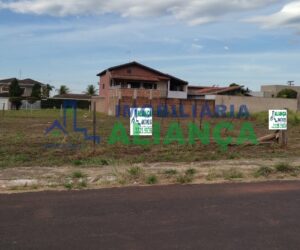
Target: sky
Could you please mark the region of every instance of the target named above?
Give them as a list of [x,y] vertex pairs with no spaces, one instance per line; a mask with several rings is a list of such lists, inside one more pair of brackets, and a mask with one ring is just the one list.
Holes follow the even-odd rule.
[[113,0],[0,0],[0,79],[15,77],[20,78],[30,78],[53,85],[57,88],[63,84],[68,86],[73,93],[82,93],[90,83],[96,85],[99,80],[96,75],[106,68],[131,61],[136,61],[188,81],[190,85],[213,85],[226,86],[232,83],[238,83],[255,91],[259,90],[261,84],[286,84],[290,79],[300,86],[300,1],[272,0]]

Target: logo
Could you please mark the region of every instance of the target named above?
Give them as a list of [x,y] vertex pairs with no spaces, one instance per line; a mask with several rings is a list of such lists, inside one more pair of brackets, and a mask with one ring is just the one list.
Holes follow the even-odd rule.
[[[58,137],[60,132],[61,133],[65,136],[66,136],[70,135],[67,129],[67,114],[71,107],[72,121],[72,132],[79,133],[83,135],[85,141],[92,141],[99,145],[100,141],[100,136],[93,135],[89,135],[88,133],[88,129],[86,128],[79,128],[77,125],[77,101],[73,100],[65,100],[63,104],[63,124],[62,124],[57,120],[54,121],[50,127],[46,129],[45,134],[45,136],[49,134]],[[47,147],[51,147],[51,145],[47,145]],[[55,146],[57,146],[56,143]]]
[[287,110],[269,110],[269,130],[287,130],[287,114],[288,114]]
[[130,111],[130,135],[133,136],[152,136],[152,108],[131,108]]

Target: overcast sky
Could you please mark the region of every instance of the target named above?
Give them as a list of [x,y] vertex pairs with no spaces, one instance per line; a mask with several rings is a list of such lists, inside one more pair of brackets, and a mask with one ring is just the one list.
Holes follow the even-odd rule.
[[98,80],[96,74],[109,67],[135,60],[188,81],[193,85],[216,85],[223,86],[235,82],[246,86],[253,90],[259,90],[260,84],[284,84],[289,80],[294,80],[300,85],[300,1],[258,0],[109,0],[0,0],[0,78],[20,77],[31,78],[57,86],[64,84],[69,86],[73,93],[82,93],[88,84],[96,84]]

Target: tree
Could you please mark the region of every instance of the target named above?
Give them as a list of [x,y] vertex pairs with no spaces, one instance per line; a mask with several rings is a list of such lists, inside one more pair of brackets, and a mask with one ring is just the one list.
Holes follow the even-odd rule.
[[48,98],[50,97],[50,93],[54,88],[55,87],[48,84],[47,85],[43,85],[42,88],[41,98]]
[[59,89],[59,95],[69,94],[68,93],[70,92],[69,88],[65,85],[61,85]]
[[85,93],[88,95],[92,95],[91,96],[97,95],[97,90],[95,86],[93,85],[88,85]]
[[249,94],[250,93],[250,89],[249,88],[245,88],[245,87],[235,83],[233,83],[228,86],[231,87],[241,86],[240,90],[240,94],[245,96]]
[[291,89],[284,89],[280,91],[277,95],[278,98],[291,98],[296,99],[298,94],[295,90]]
[[13,79],[9,87],[9,96],[10,102],[11,102],[13,107],[15,107],[15,109],[19,110],[19,109],[22,104],[22,97],[24,90],[21,88],[17,79]]
[[41,99],[41,85],[37,83],[32,87],[32,92],[30,97],[29,102],[30,103],[32,104],[36,102],[36,101]]

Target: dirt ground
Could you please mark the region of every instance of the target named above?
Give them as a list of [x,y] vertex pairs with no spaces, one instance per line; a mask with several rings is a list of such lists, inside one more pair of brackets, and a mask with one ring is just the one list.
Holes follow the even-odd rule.
[[[67,123],[67,129],[70,133],[67,137],[56,131],[50,134],[44,133],[56,119],[62,123],[62,113],[58,110],[44,110],[40,111],[8,111],[0,115],[0,192],[15,192],[27,190],[60,189],[76,189],[134,185],[170,184],[177,183],[185,184],[190,183],[209,183],[233,181],[255,181],[273,179],[298,179],[300,150],[300,116],[293,113],[289,114],[288,147],[283,149],[276,143],[247,146],[229,146],[227,150],[222,149],[211,137],[209,145],[204,145],[198,140],[194,145],[173,143],[166,145],[162,143],[146,145],[123,145],[119,143],[115,145],[109,145],[108,141],[114,125],[118,122],[122,123],[128,133],[129,129],[129,118],[118,118],[97,114],[97,133],[101,138],[101,143],[94,148],[92,142],[85,141],[82,134],[72,132],[72,112],[68,112]],[[210,125],[212,130],[220,122],[228,121],[234,123],[234,131],[222,131],[222,136],[238,137],[243,122],[250,122],[254,128],[255,134],[260,137],[273,132],[268,131],[267,113],[259,113],[245,119],[220,118],[199,120],[195,119],[190,120],[172,118],[164,119],[155,117],[154,121],[161,126],[161,143],[164,139],[171,123],[178,123],[182,128],[184,137],[188,138],[187,126],[191,121],[200,127],[207,121]],[[87,129],[89,136],[92,130],[92,115],[89,111],[78,110],[77,118],[79,127]]]
[[[204,183],[208,184],[230,182],[257,182],[269,180],[295,180],[300,179],[300,157],[298,158],[290,158],[289,163],[283,162],[281,158],[276,158],[269,160],[264,159],[248,160],[232,160],[210,161],[187,163],[168,163],[164,162],[150,163],[138,163],[130,165],[120,165],[96,167],[76,167],[72,166],[50,167],[19,167],[2,169],[0,172],[0,193],[8,193],[34,191],[49,190],[86,189],[129,186],[152,185],[187,184],[197,184]],[[260,172],[261,169],[269,169],[269,172]],[[283,165],[283,169],[279,168]]]

